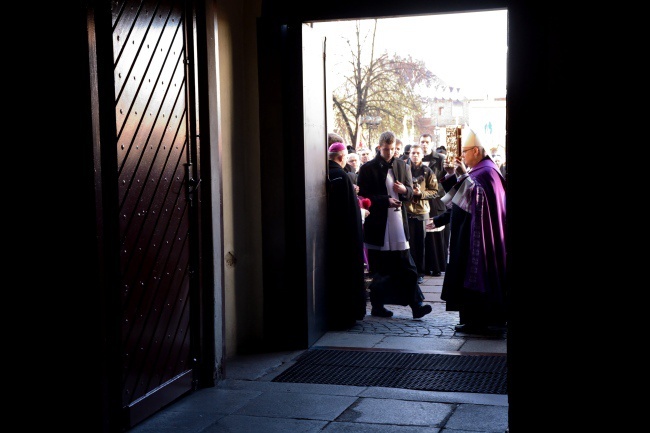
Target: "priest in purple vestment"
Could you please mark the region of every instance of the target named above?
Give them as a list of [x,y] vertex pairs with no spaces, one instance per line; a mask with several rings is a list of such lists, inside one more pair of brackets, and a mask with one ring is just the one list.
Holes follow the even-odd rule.
[[507,318],[506,249],[505,235],[506,207],[505,180],[474,132],[470,130],[461,148],[461,155],[456,160],[455,178],[450,188],[442,183],[448,193],[442,198],[448,208],[446,212],[433,218],[433,228],[450,224],[451,232],[449,258],[445,274],[441,295],[448,311],[459,311],[459,325],[455,326],[458,332],[479,333],[491,333],[505,330]]

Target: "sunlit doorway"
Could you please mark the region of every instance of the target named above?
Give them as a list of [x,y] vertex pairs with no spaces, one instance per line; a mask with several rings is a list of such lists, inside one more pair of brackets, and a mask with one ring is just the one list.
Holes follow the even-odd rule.
[[471,129],[478,137],[492,159],[496,162],[505,178],[506,149],[508,29],[507,10],[485,11],[403,17],[317,22],[311,26],[326,39],[326,99],[331,98],[327,114],[327,130],[343,137],[348,146],[374,151],[379,135],[386,130],[393,130],[404,145],[418,142],[421,134],[429,133],[435,138],[432,151],[445,146],[447,162],[457,156],[464,136]]

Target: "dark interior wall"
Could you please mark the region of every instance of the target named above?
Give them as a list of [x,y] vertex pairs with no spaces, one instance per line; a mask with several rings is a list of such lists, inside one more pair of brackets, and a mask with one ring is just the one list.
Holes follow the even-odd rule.
[[[113,79],[111,12],[109,2],[82,2],[78,17],[79,35],[75,45],[79,51],[79,101],[79,134],[70,137],[75,146],[69,146],[61,154],[65,159],[67,166],[75,168],[64,173],[74,173],[74,182],[61,182],[59,192],[71,186],[71,203],[65,223],[53,229],[67,238],[60,245],[66,245],[65,264],[58,268],[62,274],[66,268],[71,272],[61,280],[70,282],[66,285],[72,311],[64,310],[58,316],[72,318],[74,325],[65,331],[75,342],[74,350],[65,355],[76,371],[68,377],[75,382],[80,397],[69,408],[71,417],[90,419],[104,431],[114,431],[120,428],[120,408],[110,403],[120,399],[120,373],[113,367],[119,363],[119,317],[111,313],[119,306],[119,299],[115,292],[118,257],[110,252],[119,250],[117,221],[109,216],[116,213],[117,191],[116,174],[101,167],[117,165],[115,151],[109,146],[102,146],[103,142],[112,143],[115,135],[115,113]],[[89,410],[90,402],[100,402]]]
[[[196,59],[192,59],[196,65],[196,94],[203,96],[198,98],[198,123],[200,130],[196,139],[199,156],[196,160],[196,167],[201,184],[198,223],[201,228],[200,246],[198,259],[202,290],[194,295],[200,298],[200,302],[193,305],[195,318],[200,315],[200,327],[194,331],[198,341],[192,343],[200,346],[197,378],[201,386],[210,386],[223,375],[223,360],[225,356],[224,317],[217,305],[222,306],[224,295],[223,273],[215,272],[212,263],[217,262],[221,263],[223,255],[223,231],[221,201],[221,187],[222,181],[221,170],[215,169],[220,166],[220,142],[214,137],[218,137],[218,117],[210,114],[218,112],[218,95],[214,88],[214,84],[217,80],[216,42],[211,32],[215,25],[216,18],[215,3],[208,1],[198,6],[196,13]],[[218,145],[210,145],[216,141]]]
[[325,84],[324,43],[321,36],[309,24],[303,24],[300,30],[302,34],[302,79],[308,84],[303,86],[303,116],[304,155],[302,164],[305,168],[303,187],[306,234],[305,250],[307,263],[306,284],[308,291],[307,307],[308,313],[308,346],[312,346],[327,332],[326,287],[326,276],[325,253],[328,247],[326,242],[327,220],[324,216],[327,212],[327,195],[325,179],[327,178],[327,109],[331,104],[330,98],[326,97]]
[[305,176],[304,152],[301,111],[295,111],[302,106],[301,62],[295,60],[296,53],[300,53],[300,40],[295,36],[300,23],[290,28],[278,24],[275,20],[262,18],[258,23],[258,46],[261,144],[260,152],[262,187],[262,210],[264,297],[264,344],[267,350],[289,350],[308,347],[306,277],[307,273],[305,247],[305,193],[303,181]]
[[308,26],[295,21],[283,27],[272,20],[261,19],[258,37],[260,92],[260,128],[263,139],[261,148],[263,253],[265,345],[271,350],[304,349],[316,342],[326,331],[324,314],[325,270],[326,190],[326,144],[327,140],[322,42]]
[[[96,314],[103,304],[105,290],[100,290],[99,280],[101,255],[96,234],[97,227],[89,222],[97,220],[97,211],[95,201],[99,192],[95,189],[96,177],[94,170],[95,148],[87,144],[93,142],[92,115],[95,107],[90,92],[92,79],[90,74],[96,74],[95,67],[85,60],[79,63],[80,74],[77,81],[79,98],[78,109],[79,127],[78,131],[79,137],[78,159],[81,163],[79,173],[79,208],[76,214],[79,222],[89,221],[79,226],[77,241],[73,246],[69,258],[74,261],[80,260],[85,255],[90,258],[90,263],[78,277],[87,282],[86,290],[81,289],[82,284],[75,285],[73,291],[79,300],[88,307],[79,318],[97,336],[106,336],[104,310],[100,314]],[[103,338],[92,339],[91,351],[97,354],[96,361],[91,364],[89,370],[92,378],[90,382],[93,386],[86,385],[81,392],[91,396],[90,400],[97,403],[89,408],[91,425],[101,426],[102,431],[109,431],[110,413],[109,400],[104,396],[109,395],[111,378],[108,374],[109,357],[103,344]],[[76,48],[82,60],[91,58],[89,39],[93,36],[86,23],[94,21],[91,11],[81,8],[79,12],[79,31]]]

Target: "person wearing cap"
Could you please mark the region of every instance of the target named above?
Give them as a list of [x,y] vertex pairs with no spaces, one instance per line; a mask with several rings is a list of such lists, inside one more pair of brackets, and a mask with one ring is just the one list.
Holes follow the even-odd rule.
[[[328,147],[335,143],[339,143],[343,144],[344,142],[343,138],[338,134],[333,132],[329,132],[331,133],[328,133],[328,140],[327,145]],[[343,170],[349,173],[353,171],[353,167],[349,164],[346,162]],[[354,148],[352,146],[348,145],[346,146],[348,153],[354,152]]]
[[408,224],[406,208],[401,202],[410,202],[413,197],[413,192],[411,171],[404,161],[396,157],[394,151],[397,136],[391,131],[384,131],[379,138],[379,154],[360,167],[357,180],[360,195],[370,199],[372,203],[370,215],[366,217],[363,229],[364,244],[367,248],[370,274],[371,278],[370,289],[371,315],[381,317],[392,317],[393,312],[385,308],[385,303],[412,307],[413,318],[420,318],[432,311],[432,306],[423,304],[424,297],[417,282],[418,276],[417,268],[410,253]]
[[406,144],[404,147],[402,156],[399,158],[403,159],[408,165],[410,162],[410,150],[412,145],[410,144]]
[[456,158],[455,165],[455,184],[443,198],[448,209],[444,213],[434,217],[430,226],[437,227],[451,223],[450,252],[440,298],[446,302],[446,311],[459,311],[459,324],[455,326],[457,331],[484,334],[505,330],[507,317],[506,247],[505,243],[506,201],[505,180],[474,132],[470,130],[461,147],[461,155]]
[[328,330],[342,330],[353,326],[357,320],[362,320],[366,313],[365,267],[362,232],[362,219],[361,212],[371,213],[367,210],[361,209],[353,183],[344,168],[347,162],[348,149],[342,142],[335,142],[328,147],[327,210],[327,270],[326,313]]

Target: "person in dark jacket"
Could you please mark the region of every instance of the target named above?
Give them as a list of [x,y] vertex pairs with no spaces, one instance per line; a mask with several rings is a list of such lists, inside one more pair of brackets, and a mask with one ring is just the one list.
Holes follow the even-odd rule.
[[421,144],[417,143],[411,147],[410,156],[410,169],[413,180],[414,192],[414,198],[407,206],[407,211],[410,236],[409,242],[411,254],[418,270],[419,275],[417,283],[422,285],[426,267],[425,240],[425,222],[430,218],[430,199],[438,197],[439,191],[438,181],[432,169],[422,163],[423,150]]
[[[343,139],[340,135],[333,132],[329,132],[328,135],[327,147],[329,148],[332,144],[337,143],[343,143]],[[344,171],[348,172],[348,173],[353,171],[353,167],[349,164],[346,162],[344,167]],[[352,146],[348,145],[346,146],[348,154],[352,152],[354,152],[354,148]]]
[[[446,253],[446,245],[444,236],[445,230],[449,230],[449,227],[426,231],[425,242],[425,275],[440,276],[446,269],[447,254]],[[423,163],[429,166],[436,176],[440,183],[445,174],[443,167],[445,159],[445,155],[439,153],[433,149],[433,135],[426,133],[420,136],[420,143],[424,150]],[[430,198],[430,213],[431,217],[438,215],[445,211],[445,206],[439,200],[445,193],[441,193],[435,198]]]
[[391,317],[393,313],[385,308],[384,304],[411,306],[413,318],[420,318],[432,311],[432,306],[423,304],[424,297],[417,282],[418,276],[417,268],[410,254],[408,221],[405,207],[401,203],[411,201],[413,197],[412,177],[411,172],[405,161],[394,156],[396,137],[392,131],[384,131],[379,138],[379,153],[375,158],[360,166],[357,182],[360,196],[369,198],[372,202],[371,213],[365,220],[363,232],[365,245],[368,251],[368,258],[372,281],[370,287],[371,315],[382,317]]
[[412,145],[410,144],[408,144],[404,146],[404,147],[402,156],[400,158],[404,160],[408,165],[410,161],[410,150]]
[[424,151],[424,155],[422,159],[423,163],[428,166],[433,170],[437,177],[439,181],[445,173],[443,169],[443,164],[445,157],[433,150],[433,137],[430,133],[425,133],[420,136],[419,141]]
[[326,313],[328,330],[342,330],[353,326],[357,320],[362,320],[366,313],[365,266],[363,244],[361,211],[368,212],[360,208],[358,198],[353,184],[348,174],[343,168],[346,164],[348,152],[344,144],[338,142],[332,144],[328,150],[328,170],[327,191],[328,195],[327,222],[327,272]]

